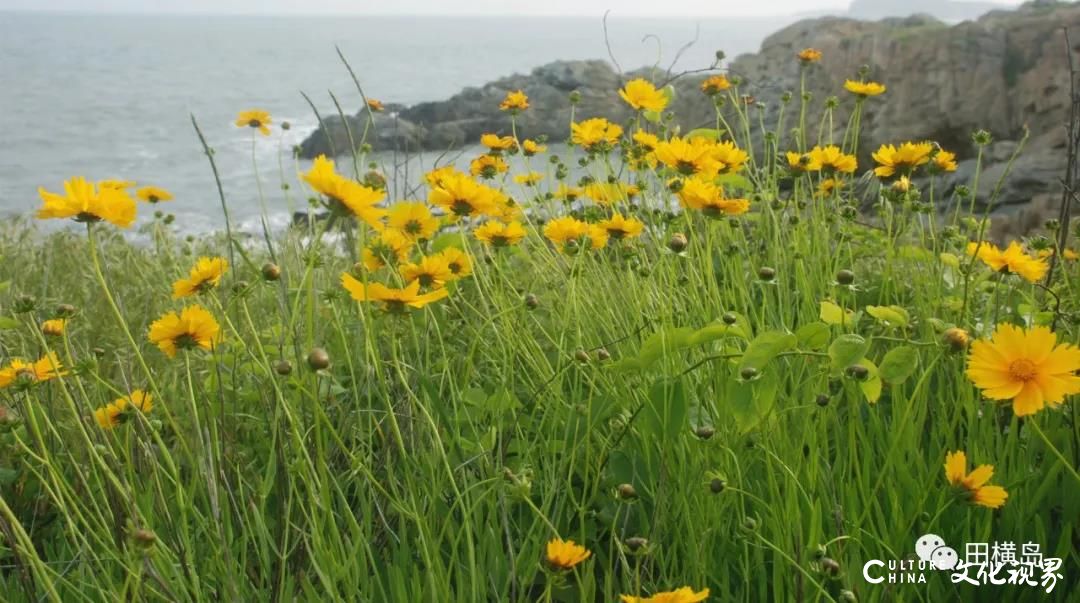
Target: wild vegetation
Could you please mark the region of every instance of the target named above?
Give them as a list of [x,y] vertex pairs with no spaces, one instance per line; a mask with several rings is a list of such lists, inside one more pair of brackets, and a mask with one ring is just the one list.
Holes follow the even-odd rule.
[[[0,589],[5,601],[696,601],[1067,600],[1077,583],[1080,350],[1076,349],[1080,274],[1064,223],[1022,241],[987,241],[989,216],[970,211],[980,176],[948,198],[935,197],[935,180],[956,167],[954,154],[930,141],[896,141],[869,154],[859,147],[860,116],[887,88],[858,73],[820,115],[807,115],[805,93],[785,96],[786,118],[750,149],[756,109],[736,78],[717,73],[701,85],[717,106],[715,126],[683,133],[666,126],[672,89],[661,81],[629,80],[619,94],[637,113],[629,123],[574,118],[566,154],[558,156],[514,123],[530,99],[515,91],[505,97],[506,133],[486,135],[468,173],[444,165],[428,173],[417,199],[388,199],[385,174],[367,163],[365,132],[353,132],[355,152],[346,160],[318,159],[300,176],[329,218],[252,242],[233,233],[227,206],[220,236],[183,239],[161,212],[141,225],[147,241],[124,238],[140,208],[184,204],[165,189],[77,178],[43,187],[38,219],[75,220],[75,227],[44,235],[25,221],[0,231]],[[970,542],[1035,542],[1064,565],[1029,585],[972,586],[931,570],[922,584],[869,584],[862,574],[867,560],[915,560],[915,540],[930,532],[957,549]],[[255,109],[238,115],[239,132],[206,131],[210,138],[250,135],[258,145],[279,126]],[[822,53],[808,49],[792,58],[811,79]],[[260,197],[269,209],[291,190]],[[979,131],[970,143],[981,150],[990,137]],[[848,125],[834,141],[832,123]]]

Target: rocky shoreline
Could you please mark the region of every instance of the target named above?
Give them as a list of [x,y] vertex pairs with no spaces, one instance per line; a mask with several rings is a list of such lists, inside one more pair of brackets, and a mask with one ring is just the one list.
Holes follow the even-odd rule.
[[[742,55],[721,67],[730,76],[743,80],[739,91],[753,96],[767,128],[776,125],[785,93],[798,96],[800,69],[793,55],[804,46],[821,49],[825,58],[807,73],[807,90],[812,97],[808,115],[819,116],[828,97],[839,95],[844,80],[868,65],[873,78],[888,84],[888,93],[867,103],[862,125],[860,166],[870,166],[869,151],[884,143],[929,139],[958,154],[960,169],[945,182],[945,194],[974,175],[976,148],[970,134],[980,129],[990,132],[996,142],[984,151],[984,165],[977,203],[983,207],[1017,144],[1028,131],[1030,137],[995,200],[995,213],[1010,216],[1008,229],[1022,234],[1055,213],[1060,201],[1069,92],[1069,55],[1062,28],[1080,25],[1080,5],[1039,0],[1010,11],[993,11],[977,19],[951,26],[927,16],[871,21],[829,17],[800,21],[767,37],[758,53]],[[643,69],[621,75],[604,60],[556,62],[460,92],[447,100],[421,103],[410,107],[388,105],[385,112],[376,113],[367,140],[376,150],[418,151],[451,149],[476,142],[483,132],[510,133],[512,123],[497,107],[507,91],[521,89],[529,95],[533,106],[516,120],[519,134],[529,137],[547,136],[550,141],[565,141],[571,120],[600,116],[624,123],[633,116],[615,92],[631,77],[647,77],[660,84],[669,81],[677,91],[672,108],[683,131],[715,122],[713,102],[698,90],[707,73],[676,77],[661,70]],[[300,145],[301,157],[349,152],[348,127],[357,139],[368,118],[366,109],[343,120],[333,115]],[[843,96],[833,124],[838,132],[846,125],[849,101]],[[571,107],[570,92],[580,95],[578,103]],[[786,109],[788,124],[797,100]]]

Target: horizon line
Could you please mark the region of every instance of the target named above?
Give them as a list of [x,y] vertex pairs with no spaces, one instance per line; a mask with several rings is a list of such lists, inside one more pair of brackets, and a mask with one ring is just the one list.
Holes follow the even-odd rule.
[[[78,16],[136,16],[187,17],[211,16],[234,17],[315,17],[430,18],[451,19],[506,18],[603,19],[605,13],[593,14],[580,13],[562,14],[540,13],[425,13],[352,12],[332,11],[321,12],[281,11],[262,12],[195,10],[187,11],[107,10],[95,11],[58,8],[0,8],[0,14],[55,15]],[[631,13],[616,13],[612,10],[607,18],[611,20],[637,18],[655,18],[679,20],[706,19],[799,19],[818,16],[850,16],[848,9],[822,10],[797,13],[728,15],[716,14]]]

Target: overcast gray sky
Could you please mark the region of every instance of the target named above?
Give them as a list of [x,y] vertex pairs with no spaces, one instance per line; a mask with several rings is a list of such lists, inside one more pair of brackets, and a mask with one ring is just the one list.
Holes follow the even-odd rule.
[[[821,10],[844,10],[852,0],[646,0],[0,0],[0,10],[52,10],[88,12],[222,13],[311,14],[341,13],[364,14],[523,15],[569,15],[596,16],[611,8],[615,16],[658,15],[684,16],[730,16],[783,15]],[[1018,4],[1023,0],[996,0],[1003,4]]]

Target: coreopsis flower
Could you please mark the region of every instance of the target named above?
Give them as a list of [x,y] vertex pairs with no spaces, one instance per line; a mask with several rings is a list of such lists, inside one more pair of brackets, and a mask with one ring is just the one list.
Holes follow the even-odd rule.
[[564,183],[561,183],[553,193],[554,197],[565,201],[572,202],[585,194],[583,188],[568,186]]
[[512,136],[501,136],[491,133],[486,133],[481,136],[480,143],[492,152],[497,153],[508,150],[514,146],[516,141]]
[[509,168],[508,164],[500,157],[488,154],[484,154],[472,160],[470,164],[470,173],[476,177],[481,177],[485,179],[492,179],[499,174],[506,172]]
[[0,368],[0,389],[23,383],[28,385],[47,381],[67,374],[55,352],[49,352],[35,362],[27,362],[14,357],[7,366]]
[[628,82],[619,92],[620,97],[635,110],[641,111],[662,112],[668,104],[670,98],[660,90],[656,88],[654,84],[642,78],[638,78]]
[[660,144],[660,140],[658,136],[641,130],[636,130],[632,136],[632,140],[640,147],[648,151],[652,151]]
[[447,297],[449,291],[443,287],[423,294],[419,294],[420,282],[415,280],[401,289],[390,288],[380,283],[370,283],[366,285],[347,273],[342,273],[341,278],[341,284],[350,294],[353,299],[360,302],[380,303],[386,312],[401,313],[406,311],[408,307],[419,309],[433,302]]
[[685,176],[691,176],[700,174],[714,176],[724,167],[715,156],[714,145],[710,141],[699,137],[689,140],[678,137],[674,137],[669,140],[658,143],[653,151],[658,161],[673,170]]
[[492,212],[496,209],[494,190],[477,182],[467,175],[458,173],[449,173],[441,178],[438,186],[433,187],[429,192],[428,202],[432,205],[437,206],[456,217],[474,217]]
[[39,187],[38,192],[42,200],[43,204],[36,214],[37,219],[62,219],[71,218],[78,222],[90,223],[104,221],[125,229],[134,222],[136,215],[136,204],[124,188],[97,186],[81,177],[74,177],[64,182],[64,195],[56,194]]
[[877,82],[873,82],[846,80],[844,86],[845,90],[859,97],[864,99],[868,97],[877,96],[886,92],[886,86]]
[[452,175],[462,174],[452,165],[447,165],[433,170],[425,174],[424,177],[426,182],[430,187],[435,188],[440,186],[443,180]]
[[362,262],[367,269],[374,272],[386,266],[393,266],[408,260],[408,255],[414,241],[404,233],[395,229],[387,228],[382,231],[367,244],[362,253]]
[[66,319],[52,319],[44,321],[41,325],[41,330],[44,335],[57,337],[63,335],[66,329]]
[[634,238],[640,236],[644,229],[644,224],[639,220],[635,218],[627,218],[616,212],[610,217],[596,224],[605,230],[612,239],[619,240]]
[[677,193],[678,198],[684,207],[701,211],[707,216],[717,218],[727,216],[741,215],[749,210],[749,201],[745,199],[730,199],[725,197],[723,189],[716,185],[710,178],[696,177],[686,179]]
[[389,210],[387,216],[387,224],[390,229],[396,230],[413,240],[430,240],[436,233],[440,224],[438,219],[434,217],[425,203],[405,201],[394,204]]
[[406,282],[418,281],[423,289],[434,289],[442,287],[454,277],[445,258],[437,254],[422,258],[420,262],[404,264],[399,268],[399,273]]
[[235,121],[236,127],[249,127],[257,129],[262,135],[266,136],[270,135],[269,125],[273,122],[268,111],[257,109],[248,110],[241,111]]
[[470,257],[463,251],[456,247],[447,247],[438,254],[445,260],[453,276],[452,280],[456,280],[468,276],[472,271],[472,263]]
[[495,189],[492,193],[493,203],[493,208],[487,215],[506,223],[521,219],[524,214],[522,207],[511,197],[500,190]]
[[586,241],[591,249],[600,249],[606,246],[608,239],[608,232],[599,226],[586,223],[569,216],[565,216],[548,221],[543,228],[543,235],[557,246],[558,251],[566,253],[571,251],[570,243],[572,242],[578,245],[583,245]]
[[474,231],[474,236],[480,241],[493,247],[503,247],[516,245],[524,239],[526,235],[526,231],[520,222],[515,221],[508,223],[504,223],[496,221],[488,221]]
[[1041,279],[1049,269],[1047,261],[1028,255],[1017,241],[1012,241],[1004,251],[989,242],[977,243],[973,242],[968,244],[967,251],[968,255],[975,255],[994,271],[1006,274],[1016,274],[1030,282],[1035,282]]
[[149,340],[156,345],[170,358],[175,357],[177,350],[190,350],[198,348],[211,351],[220,340],[220,326],[210,312],[198,305],[183,308],[179,313],[171,312],[165,314],[150,325]]
[[127,422],[134,416],[133,412],[149,413],[153,407],[152,395],[140,389],[136,389],[127,396],[119,398],[108,404],[94,411],[94,416],[96,421],[101,428],[107,430],[112,429]]
[[603,118],[593,118],[571,124],[571,141],[589,152],[600,152],[609,150],[616,145],[623,132],[622,127]]
[[967,460],[965,451],[947,452],[944,468],[947,481],[952,485],[961,488],[969,498],[970,503],[994,509],[999,508],[1005,504],[1008,494],[1005,489],[999,486],[986,485],[994,473],[993,465],[984,464],[979,466],[969,473],[967,469]]
[[713,157],[719,162],[720,166],[719,172],[723,174],[735,173],[741,170],[749,158],[748,153],[740,149],[731,141],[723,141],[711,145]]
[[514,182],[526,186],[534,186],[543,180],[544,176],[542,173],[533,171],[528,173],[515,175],[513,178]]
[[725,75],[720,74],[708,77],[701,83],[701,89],[707,96],[714,96],[722,92],[727,90],[731,87],[731,83]]
[[367,98],[366,104],[369,110],[373,112],[381,112],[385,110],[384,103],[379,100],[372,98]]
[[910,191],[912,184],[909,178],[905,175],[893,182],[891,186],[892,190],[896,191],[900,193],[906,193]]
[[224,258],[218,257],[211,258],[207,257],[200,257],[190,271],[188,279],[180,279],[173,283],[173,299],[178,299],[203,293],[218,286],[228,267],[228,263]]
[[630,192],[630,186],[622,182],[596,182],[595,181],[586,185],[583,190],[584,195],[595,202],[602,205],[609,205],[627,200],[631,197]]
[[507,92],[506,96],[499,106],[500,110],[514,113],[523,111],[529,108],[529,100],[526,94],[521,90]]
[[820,171],[822,167],[820,163],[816,161],[811,153],[799,153],[790,151],[785,154],[789,168],[794,173],[798,173]]
[[583,546],[577,544],[571,540],[563,540],[559,538],[551,539],[546,545],[545,560],[550,568],[561,571],[569,570],[588,559],[591,555],[591,552]]
[[955,153],[950,152],[943,150],[938,150],[933,156],[931,162],[931,170],[939,172],[955,172],[958,167]]
[[799,61],[804,64],[814,63],[820,61],[822,57],[821,51],[813,48],[805,48],[796,55]]
[[821,198],[832,196],[836,192],[842,189],[844,185],[844,181],[836,178],[826,178],[828,179],[823,179],[815,190],[815,196]]
[[173,195],[167,190],[162,188],[150,186],[146,186],[138,189],[136,193],[137,198],[142,201],[153,204],[164,201],[168,201],[173,199]]
[[822,171],[845,173],[853,173],[857,168],[857,161],[854,155],[843,153],[841,149],[834,145],[829,145],[825,147],[816,146],[810,151],[811,161],[815,164],[820,165]]
[[547,149],[546,145],[542,145],[531,139],[527,139],[521,142],[521,149],[524,156],[529,157],[545,152]]
[[135,187],[137,183],[135,181],[116,179],[107,179],[98,182],[98,187],[101,189],[116,189],[127,190]]
[[[1074,250],[1070,248],[1065,248],[1062,254],[1063,258],[1068,261],[1075,261],[1080,258],[1080,255]],[[1055,255],[1055,251],[1052,247],[1038,251],[1037,257],[1041,259],[1047,259]]]
[[385,198],[385,191],[372,188],[360,184],[335,172],[335,162],[320,154],[314,161],[311,169],[301,176],[312,188],[328,199],[330,210],[338,214],[350,215],[360,219],[377,229],[382,229],[381,219],[387,211],[376,206]]
[[905,142],[898,147],[890,144],[882,144],[877,151],[872,153],[872,157],[878,164],[874,171],[879,178],[888,178],[897,174],[906,175],[911,175],[916,168],[929,162],[934,149],[933,145],[928,142],[915,143]]
[[622,603],[697,603],[707,599],[710,591],[707,588],[697,592],[687,586],[675,590],[656,593],[649,597],[645,597],[626,595],[621,595],[621,599]]
[[1057,344],[1057,335],[1045,326],[1037,326],[1027,330],[1008,324],[999,324],[989,339],[976,340],[971,344],[966,374],[986,398],[993,400],[1012,400],[1013,413],[1020,417],[1034,414],[1046,407],[1057,407],[1069,395],[1080,393],[1080,349],[1069,343]]

